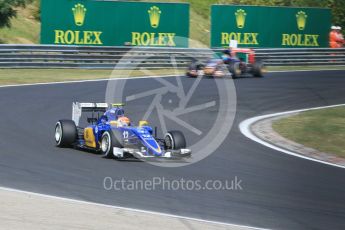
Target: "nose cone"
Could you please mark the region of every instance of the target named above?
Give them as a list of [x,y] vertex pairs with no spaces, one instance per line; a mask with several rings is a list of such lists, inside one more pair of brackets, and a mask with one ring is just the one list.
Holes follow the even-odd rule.
[[158,155],[158,156],[162,155],[162,150],[160,146],[155,139],[151,136],[151,138],[144,138],[143,140],[144,144],[154,155]]

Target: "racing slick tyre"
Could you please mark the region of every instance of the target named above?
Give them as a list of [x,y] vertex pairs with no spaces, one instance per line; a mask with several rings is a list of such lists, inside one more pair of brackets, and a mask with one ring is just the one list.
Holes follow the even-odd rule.
[[[200,62],[195,61],[191,63],[187,71],[186,75],[189,77],[195,78],[199,76],[200,72],[204,72],[202,70],[204,69],[204,65]],[[192,75],[193,70],[194,72]]]
[[241,77],[239,76],[243,73],[242,72],[240,68],[240,63],[238,62],[233,62],[229,64],[229,70],[232,75],[233,79],[235,79],[239,77]]
[[75,125],[74,121],[70,120],[60,120],[56,123],[55,128],[55,136],[56,146],[59,147],[70,147],[76,142],[77,138],[77,134],[78,134],[76,125]]
[[165,143],[167,149],[176,150],[182,149],[186,148],[186,141],[184,136],[182,132],[180,131],[170,131],[167,133],[166,134],[164,139]]
[[261,62],[256,62],[253,64],[252,73],[254,77],[263,77],[264,72],[264,68],[265,68],[263,63]]
[[114,147],[119,148],[123,148],[123,146],[118,137],[111,131],[105,131],[102,136],[101,139],[101,143],[100,148],[102,155],[106,158],[112,158],[119,159],[122,157],[115,157],[113,150],[114,150]]

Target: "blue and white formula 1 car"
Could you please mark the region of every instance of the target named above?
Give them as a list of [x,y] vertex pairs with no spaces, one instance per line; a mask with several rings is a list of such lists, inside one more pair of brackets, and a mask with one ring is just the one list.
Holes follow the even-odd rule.
[[[165,134],[164,138],[157,138],[147,121],[140,121],[138,126],[133,126],[129,118],[125,116],[123,104],[91,103],[82,103],[74,102],[72,108],[72,120],[59,120],[55,126],[55,136],[56,146],[61,147],[73,147],[100,152],[103,156],[107,158],[124,159],[129,157],[142,158],[171,158],[175,159],[189,157],[191,156],[191,150],[186,148],[186,141],[182,132],[178,131],[170,131]],[[79,123],[84,112],[92,116],[86,118],[88,126],[80,128]]]

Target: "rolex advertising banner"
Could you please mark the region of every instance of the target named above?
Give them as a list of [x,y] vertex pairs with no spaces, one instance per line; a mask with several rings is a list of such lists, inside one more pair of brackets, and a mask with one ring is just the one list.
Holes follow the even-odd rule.
[[121,46],[125,45],[142,46],[173,47],[188,47],[188,39],[179,39],[179,37],[189,38],[189,4],[180,3],[132,2],[106,1],[84,0],[41,0],[41,44],[71,45],[87,45],[110,46]]
[[278,48],[283,48],[328,47],[328,35],[331,24],[331,13],[329,9],[313,8],[298,8],[276,7],[243,6],[225,5],[212,5],[211,10],[211,47],[224,47],[229,46],[230,40],[237,40],[239,47],[255,47]]

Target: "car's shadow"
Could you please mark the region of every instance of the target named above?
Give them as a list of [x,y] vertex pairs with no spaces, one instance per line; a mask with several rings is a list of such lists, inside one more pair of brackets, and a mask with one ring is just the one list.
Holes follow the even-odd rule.
[[98,156],[106,160],[112,160],[120,162],[129,162],[127,163],[136,162],[141,162],[160,163],[189,163],[186,159],[180,158],[173,159],[161,158],[147,158],[143,159],[137,158],[133,156],[129,156],[125,158],[121,159],[111,158],[110,159],[103,156],[102,155],[101,153],[94,150],[89,149],[85,149],[77,147],[72,148],[78,152],[82,152],[87,153],[97,156]]
[[184,159],[173,159],[155,158],[147,158],[143,159],[132,157],[126,157],[128,158],[120,159],[114,159],[112,160],[123,162],[138,162],[159,163],[190,163]]
[[[234,81],[242,79],[262,79],[266,76],[260,77],[255,77],[249,74],[247,75],[242,75],[235,78],[229,76],[223,77],[204,76],[203,75],[202,80],[215,80],[219,79],[226,80],[234,80]],[[195,77],[185,76],[186,78],[191,79],[196,79],[199,77]]]

